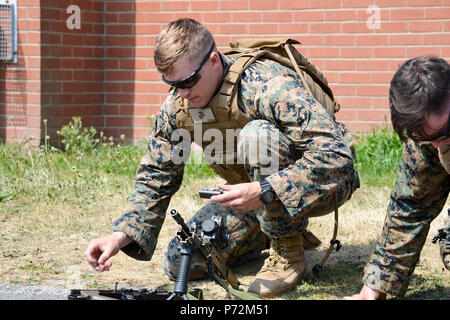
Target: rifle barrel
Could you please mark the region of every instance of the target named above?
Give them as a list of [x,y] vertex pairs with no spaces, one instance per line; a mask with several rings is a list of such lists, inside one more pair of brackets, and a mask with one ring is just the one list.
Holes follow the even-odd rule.
[[190,230],[189,228],[184,221],[184,220],[177,210],[175,209],[171,209],[170,213],[173,218],[181,227],[184,232],[185,232],[186,236],[189,236],[190,232]]

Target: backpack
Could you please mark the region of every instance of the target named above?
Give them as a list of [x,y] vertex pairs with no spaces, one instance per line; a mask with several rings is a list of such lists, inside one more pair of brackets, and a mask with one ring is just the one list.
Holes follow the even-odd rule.
[[223,53],[238,60],[231,66],[230,73],[235,72],[240,77],[246,68],[256,60],[263,58],[273,60],[297,72],[305,88],[321,105],[325,107],[329,114],[335,119],[334,114],[339,111],[340,105],[335,101],[333,93],[326,78],[320,70],[305,57],[297,51],[293,44],[301,44],[297,40],[291,39],[239,39],[234,43],[230,43],[231,49]]

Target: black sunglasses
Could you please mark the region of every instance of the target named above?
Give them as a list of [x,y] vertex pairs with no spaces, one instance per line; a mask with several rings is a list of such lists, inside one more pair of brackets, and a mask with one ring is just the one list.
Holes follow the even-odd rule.
[[443,134],[439,134],[433,137],[426,137],[420,138],[416,137],[412,137],[413,140],[419,142],[430,142],[446,140],[446,139],[450,138],[450,113],[449,113],[446,130],[445,130]]
[[202,69],[203,66],[208,60],[215,47],[215,43],[213,43],[207,54],[206,54],[201,62],[197,68],[189,75],[179,80],[175,81],[168,81],[162,74],[162,80],[167,84],[173,87],[181,89],[186,88],[192,88],[200,80],[201,76],[198,72]]

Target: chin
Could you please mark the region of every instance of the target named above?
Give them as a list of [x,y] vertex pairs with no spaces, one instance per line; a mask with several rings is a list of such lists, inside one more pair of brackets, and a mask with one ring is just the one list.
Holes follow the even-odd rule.
[[198,109],[202,108],[206,106],[206,104],[197,102],[191,102],[191,106],[192,108],[196,108]]
[[203,99],[197,99],[199,100],[191,101],[190,102],[191,106],[194,108],[203,108],[208,104],[206,103],[205,103]]

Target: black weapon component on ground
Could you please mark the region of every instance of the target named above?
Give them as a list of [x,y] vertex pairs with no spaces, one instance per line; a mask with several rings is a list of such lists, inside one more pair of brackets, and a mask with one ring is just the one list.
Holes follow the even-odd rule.
[[188,284],[191,261],[193,255],[197,255],[207,263],[209,276],[229,293],[240,299],[251,300],[263,299],[256,294],[240,291],[239,287],[241,284],[231,270],[226,264],[219,250],[224,248],[227,244],[228,238],[224,231],[223,221],[221,217],[215,216],[202,222],[199,226],[193,223],[188,227],[179,213],[174,208],[169,212],[173,218],[181,227],[176,233],[176,237],[180,244],[180,261],[178,269],[177,278],[173,290],[147,289],[139,289],[141,290],[123,288],[117,290],[117,283],[115,289],[100,290],[90,289],[72,289],[68,297],[69,300],[195,300],[203,300],[203,291],[195,288],[188,290]]
[[[68,300],[168,300],[172,293],[170,291],[153,289],[140,289],[140,290],[124,288],[119,289],[115,288],[115,289],[103,289],[98,290],[94,289],[72,289],[68,297]],[[198,299],[202,299],[202,292],[198,290],[189,293],[193,294],[191,298]]]
[[450,270],[450,209],[448,209],[448,212],[447,225],[439,229],[438,230],[437,234],[432,238],[431,243],[435,243],[439,241],[440,250],[440,254],[442,261],[444,265],[447,270]]
[[233,289],[238,290],[240,283],[231,270],[226,264],[219,250],[225,246],[228,239],[223,230],[223,223],[221,217],[215,216],[202,222],[200,229],[194,222],[189,228],[179,213],[173,208],[170,213],[174,220],[180,225],[181,229],[177,231],[176,236],[180,244],[180,261],[174,291],[169,300],[176,296],[180,296],[187,300],[186,292],[192,254],[198,254],[200,258],[207,262],[210,277],[217,282],[229,292],[230,289],[226,286],[220,278],[228,282]]

